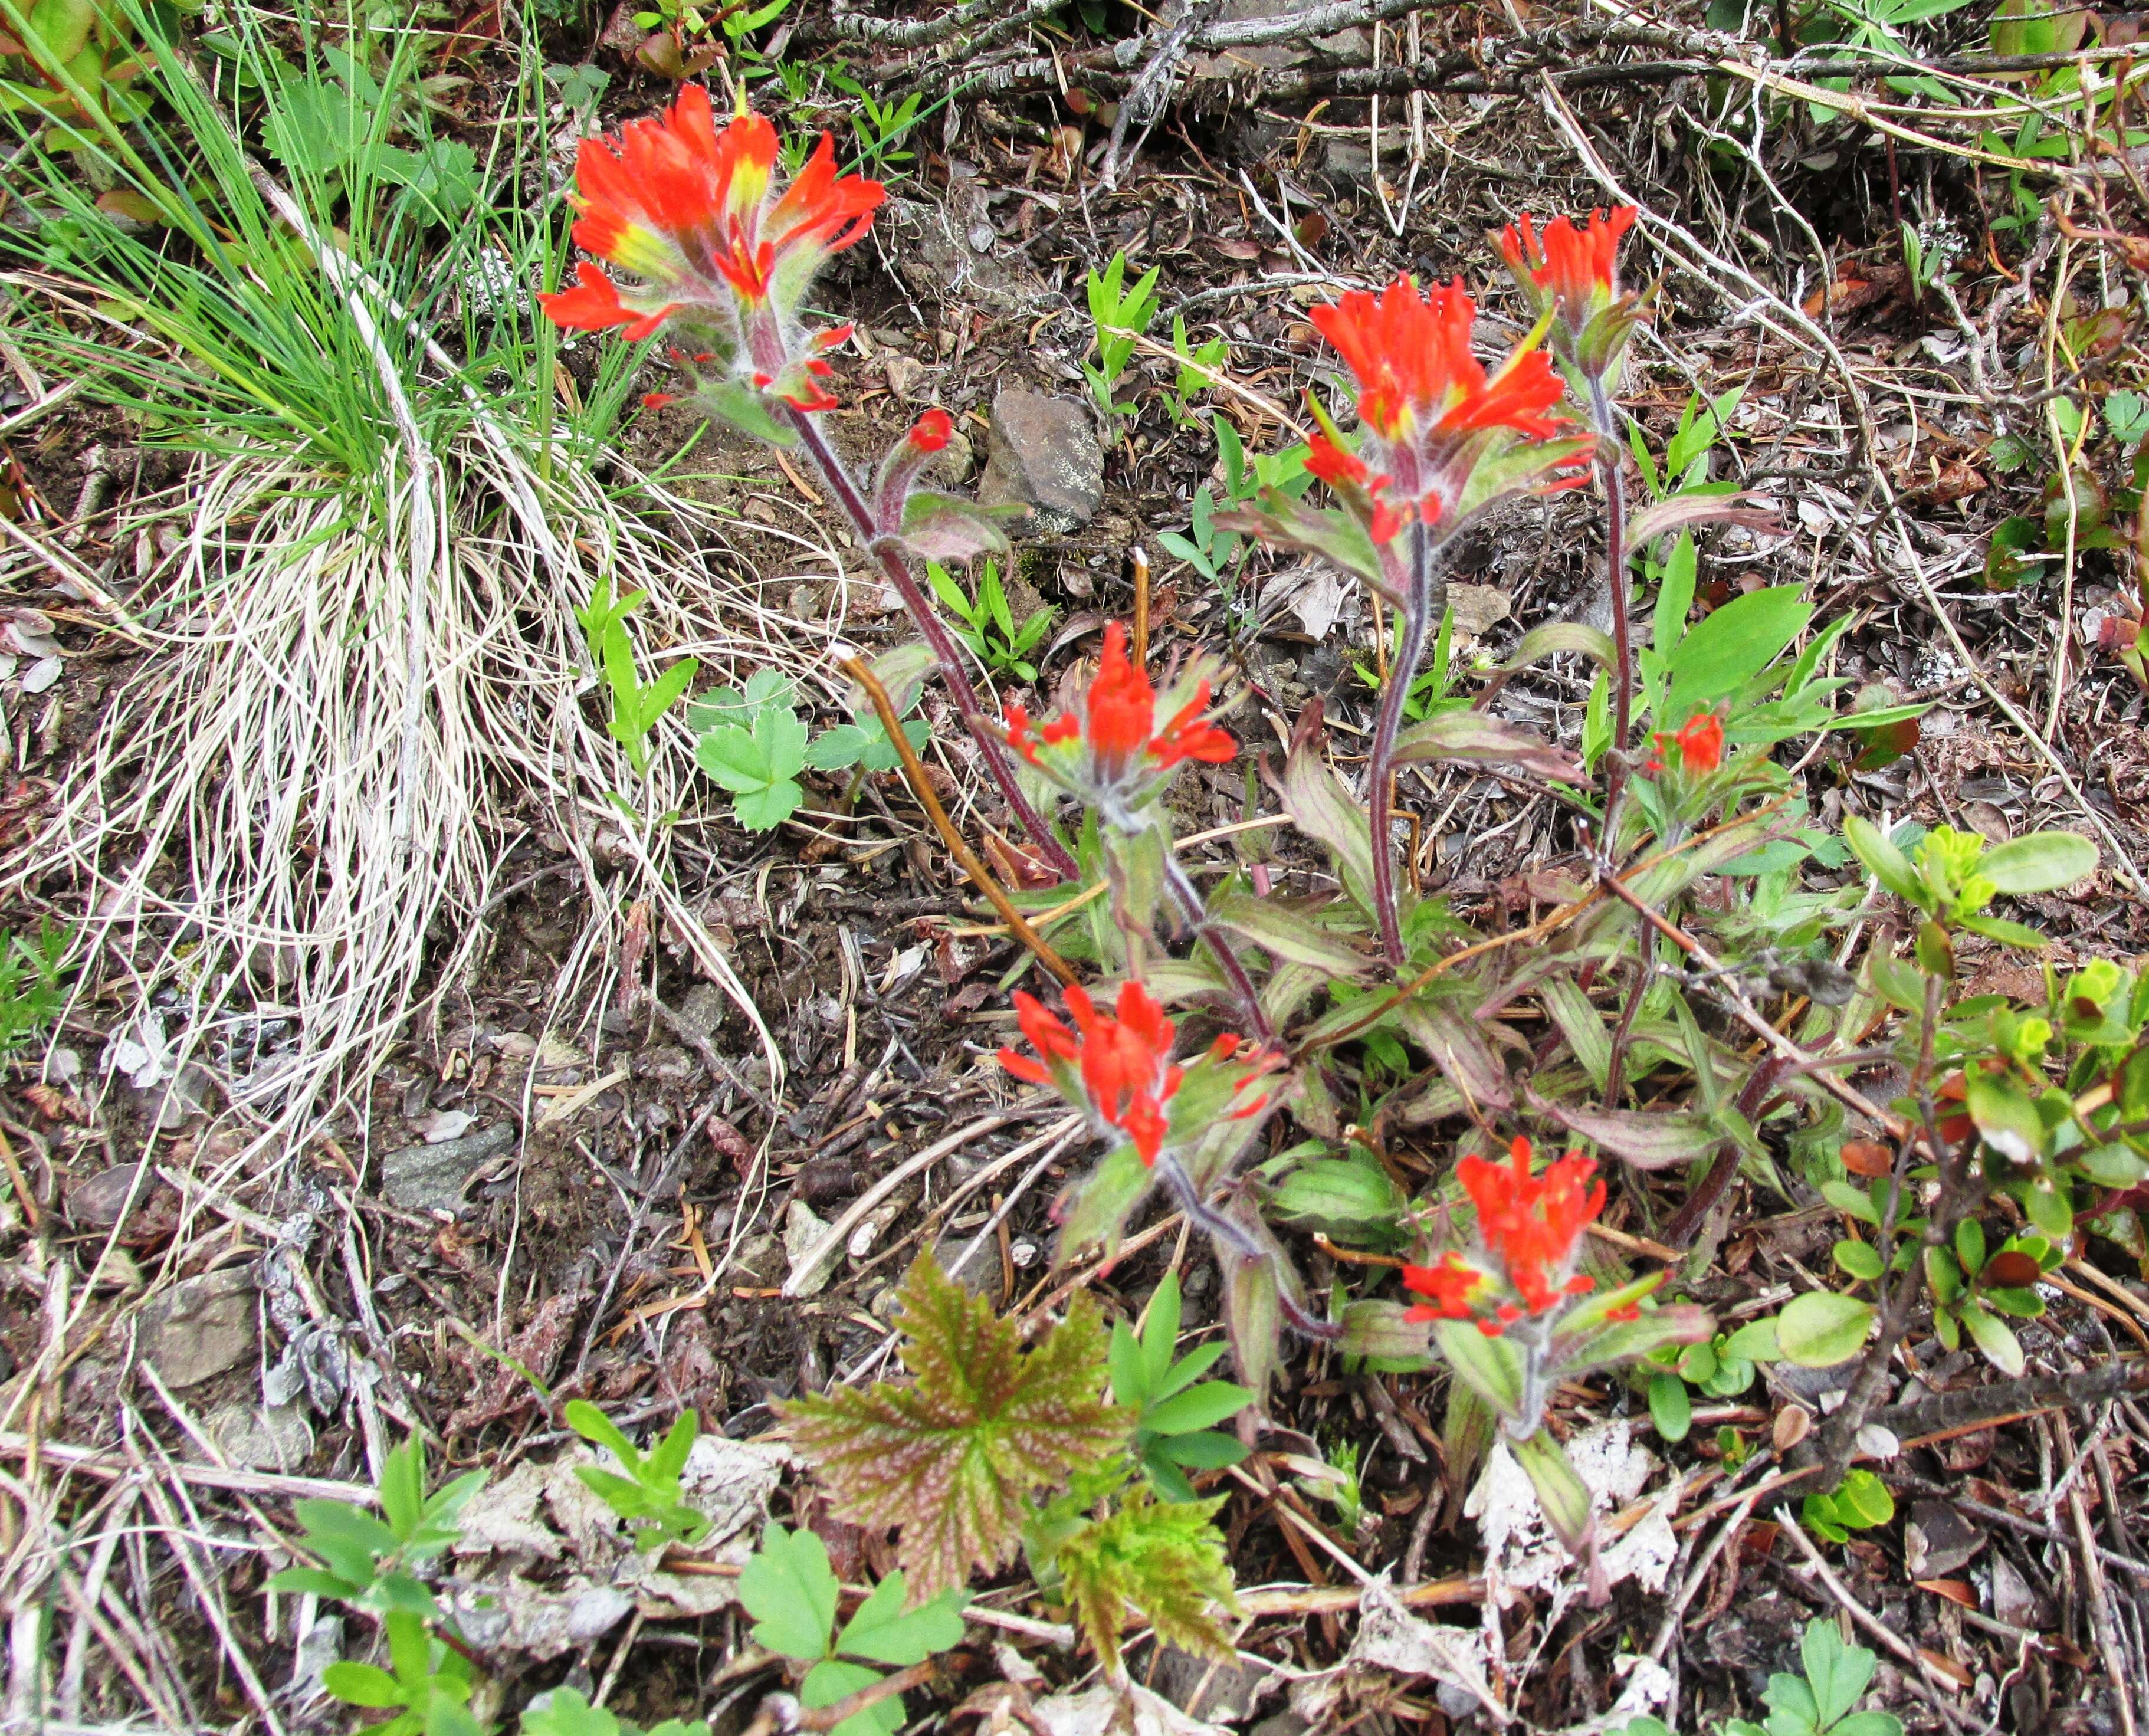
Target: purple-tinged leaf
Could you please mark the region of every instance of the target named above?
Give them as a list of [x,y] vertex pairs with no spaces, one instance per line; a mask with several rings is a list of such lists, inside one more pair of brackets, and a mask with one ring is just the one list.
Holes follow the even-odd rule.
[[1343,1336],[1336,1347],[1343,1356],[1377,1357],[1390,1362],[1411,1361],[1423,1368],[1433,1364],[1429,1322],[1409,1321],[1406,1305],[1385,1300],[1362,1300],[1346,1304],[1342,1318]]
[[1487,1039],[1484,1028],[1457,1006],[1422,998],[1403,1004],[1393,1015],[1412,1040],[1424,1049],[1447,1077],[1480,1110],[1504,1110],[1512,1107],[1515,1096],[1507,1074]]
[[1473,711],[1460,710],[1442,713],[1401,732],[1393,757],[1398,766],[1427,761],[1457,761],[1494,766],[1511,766],[1550,780],[1578,783],[1587,776],[1574,755],[1522,725]]
[[1724,1138],[1704,1118],[1689,1113],[1580,1110],[1532,1095],[1533,1105],[1560,1122],[1571,1133],[1591,1141],[1637,1167],[1647,1170],[1663,1168],[1713,1156]]
[[904,1283],[898,1324],[907,1337],[900,1355],[913,1383],[839,1391],[782,1406],[793,1439],[829,1491],[837,1516],[861,1525],[902,1527],[897,1557],[915,1598],[924,1599],[964,1583],[972,1570],[1005,1561],[1018,1541],[1029,1491],[1057,1487],[1125,1445],[1130,1414],[1105,1401],[1106,1337],[1093,1305],[1078,1294],[1065,1319],[1032,1349],[1024,1349],[1020,1331],[944,1275],[929,1253],[914,1263]]
[[1709,496],[1679,496],[1648,506],[1637,514],[1628,531],[1628,547],[1637,550],[1645,547],[1653,539],[1669,531],[1702,523],[1729,523],[1763,531],[1781,528],[1772,506],[1751,504],[1764,498],[1749,494]]
[[1027,509],[1019,506],[987,507],[959,497],[918,489],[910,493],[903,503],[901,531],[893,540],[918,557],[944,563],[965,563],[982,555],[1006,552],[1009,546],[1003,524]]

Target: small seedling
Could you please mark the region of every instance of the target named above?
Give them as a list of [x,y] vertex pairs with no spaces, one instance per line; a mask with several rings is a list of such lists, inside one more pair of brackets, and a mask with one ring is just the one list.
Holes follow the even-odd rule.
[[1746,1391],[1757,1372],[1753,1361],[1730,1351],[1728,1335],[1719,1333],[1709,1341],[1687,1346],[1668,1346],[1640,1366],[1644,1371],[1654,1366],[1660,1371],[1649,1374],[1647,1394],[1653,1423],[1662,1440],[1674,1443],[1685,1438],[1691,1427],[1692,1406],[1688,1386],[1713,1398],[1732,1398]]
[[632,1526],[635,1547],[647,1550],[670,1542],[691,1546],[707,1533],[711,1521],[684,1501],[680,1477],[698,1434],[698,1418],[692,1409],[683,1411],[665,1437],[645,1457],[595,1404],[573,1400],[565,1408],[566,1424],[586,1440],[610,1450],[625,1472],[624,1476],[590,1467],[576,1467],[576,1476],[622,1519]]
[[1895,1507],[1891,1493],[1876,1475],[1866,1470],[1855,1469],[1847,1472],[1840,1487],[1831,1494],[1809,1493],[1802,1503],[1801,1519],[1807,1527],[1826,1541],[1839,1544],[1847,1542],[1850,1531],[1870,1529],[1887,1523],[1894,1517]]
[[1902,1736],[1902,1723],[1891,1713],[1879,1711],[1858,1713],[1853,1710],[1870,1684],[1878,1660],[1872,1651],[1843,1640],[1834,1619],[1823,1618],[1809,1623],[1801,1645],[1802,1674],[1774,1673],[1763,1696],[1771,1712],[1765,1728],[1738,1718],[1725,1722],[1724,1736]]
[[[561,1687],[538,1695],[525,1710],[521,1723],[521,1736],[646,1736],[640,1727],[617,1717],[606,1708],[593,1705],[573,1688]],[[646,1733],[647,1736],[710,1736],[709,1725],[703,1719],[689,1722],[669,1718]]]
[[322,1685],[334,1698],[364,1708],[398,1710],[396,1717],[369,1728],[368,1736],[481,1736],[481,1727],[467,1708],[472,1688],[471,1664],[464,1656],[431,1634],[423,1616],[405,1609],[389,1613],[385,1625],[391,1668],[347,1660],[330,1663],[322,1673]]
[[600,578],[588,608],[575,611],[584,631],[591,662],[609,692],[611,704],[607,731],[627,751],[630,764],[637,775],[646,772],[650,761],[649,737],[665,713],[684,694],[699,669],[697,660],[689,657],[673,663],[655,683],[644,687],[637,670],[632,644],[625,627],[626,616],[645,600],[647,593],[639,589],[614,601],[610,578]]
[[1229,342],[1220,335],[1197,346],[1191,346],[1183,314],[1175,314],[1173,321],[1173,352],[1180,361],[1174,385],[1166,395],[1175,425],[1190,426],[1195,419],[1188,404],[1195,394],[1214,385],[1215,375],[1222,370],[1229,359]]
[[1254,1400],[1252,1392],[1228,1381],[1196,1381],[1222,1356],[1227,1346],[1221,1338],[1200,1346],[1185,1358],[1173,1359],[1183,1311],[1180,1287],[1175,1271],[1168,1275],[1153,1295],[1140,1338],[1124,1321],[1115,1323],[1110,1353],[1113,1401],[1137,1412],[1132,1449],[1150,1482],[1167,1501],[1186,1502],[1195,1498],[1185,1470],[1222,1468],[1242,1461],[1248,1449],[1235,1437],[1215,1431],[1214,1425],[1233,1416]]
[[72,936],[67,928],[46,919],[34,943],[12,933],[0,933],[0,1056],[11,1053],[58,1017],[65,1001],[61,985]]
[[[740,1572],[739,1599],[756,1621],[752,1637],[759,1646],[808,1666],[799,1691],[800,1703],[811,1710],[832,1705],[883,1678],[874,1663],[906,1668],[962,1642],[966,1591],[958,1587],[913,1609],[906,1609],[906,1583],[901,1570],[889,1573],[838,1630],[840,1588],[821,1538],[809,1529],[790,1530],[771,1522],[758,1548]],[[834,1736],[888,1736],[906,1722],[901,1696],[893,1694],[834,1726]]]
[[272,1590],[330,1598],[376,1613],[405,1612],[421,1619],[438,1613],[431,1593],[410,1570],[439,1556],[460,1537],[456,1517],[486,1482],[485,1472],[469,1472],[427,1496],[424,1447],[415,1434],[386,1456],[380,1486],[380,1518],[353,1504],[322,1499],[300,1499],[293,1510],[305,1529],[296,1543],[323,1564],[318,1567],[296,1567],[282,1570],[268,1581]]
[[753,833],[770,830],[793,815],[805,795],[797,775],[808,765],[808,730],[794,712],[790,684],[773,669],[757,672],[742,691],[722,687],[689,708],[688,723],[697,732],[696,758],[702,769],[733,796],[734,812],[742,826]]
[[[1452,663],[1453,611],[1452,606],[1444,612],[1436,637],[1431,667],[1412,682],[1403,706],[1403,716],[1410,722],[1422,722],[1439,713],[1466,708],[1472,703],[1467,697],[1452,692],[1457,672]],[[1354,666],[1360,680],[1376,692],[1382,685],[1379,674],[1371,666],[1361,662]],[[1390,642],[1392,659],[1401,641],[1402,622],[1395,622]]]
[[964,623],[954,634],[991,672],[1010,673],[1023,682],[1035,680],[1038,668],[1029,658],[1051,626],[1055,613],[1049,605],[1041,605],[1018,626],[1014,621],[997,563],[989,558],[981,563],[975,596],[970,596],[938,562],[927,562],[928,576],[936,596]]
[[1158,310],[1158,268],[1153,267],[1130,289],[1124,287],[1127,263],[1124,254],[1115,254],[1101,275],[1092,270],[1086,278],[1087,301],[1093,324],[1098,362],[1082,364],[1098,411],[1106,418],[1108,430],[1118,417],[1131,418],[1139,412],[1135,404],[1115,400],[1115,386],[1129,365],[1140,335],[1145,333]]

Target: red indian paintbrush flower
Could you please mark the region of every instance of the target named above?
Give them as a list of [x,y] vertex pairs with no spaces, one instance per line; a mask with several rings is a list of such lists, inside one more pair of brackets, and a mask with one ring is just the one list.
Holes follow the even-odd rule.
[[1080,705],[1036,729],[1024,707],[1011,703],[1007,709],[1009,743],[1026,762],[1125,830],[1140,828],[1136,812],[1155,798],[1180,762],[1190,759],[1216,764],[1231,760],[1238,750],[1235,737],[1204,718],[1213,691],[1207,674],[1183,670],[1169,686],[1162,704],[1170,710],[1165,722],[1158,724],[1159,697],[1145,672],[1133,665],[1127,653],[1125,626],[1115,621],[1107,624],[1099,667]]
[[735,400],[741,391],[770,395],[799,410],[823,410],[837,402],[822,383],[831,371],[822,354],[847,336],[848,326],[808,338],[798,325],[798,309],[813,274],[829,256],[859,240],[885,194],[878,182],[836,174],[832,139],[825,132],[805,167],[779,196],[771,187],[778,142],[771,123],[743,107],[719,128],[706,89],[688,84],[664,115],[627,123],[615,138],[585,138],[577,154],[576,244],[642,282],[625,287],[589,259],[577,265],[576,286],[539,299],[556,325],[576,330],[622,328],[629,340],[642,340],[672,321],[693,326],[711,341],[699,358],[724,363],[733,377],[704,398],[705,408],[752,427],[752,410]]
[[1517,284],[1538,318],[1551,320],[1551,345],[1563,363],[1585,379],[1601,379],[1613,371],[1634,325],[1643,314],[1638,299],[1618,288],[1617,257],[1620,241],[1638,215],[1635,206],[1622,206],[1608,213],[1594,209],[1583,226],[1565,216],[1556,218],[1538,232],[1527,212],[1495,238]]
[[[1176,1029],[1142,984],[1130,979],[1121,985],[1113,1012],[1100,1011],[1084,988],[1069,984],[1063,995],[1073,1030],[1033,996],[1018,990],[1014,998],[1019,1024],[1038,1059],[1004,1046],[997,1058],[1009,1074],[1029,1083],[1051,1086],[1090,1117],[1094,1132],[1106,1139],[1125,1135],[1146,1166],[1154,1166],[1172,1132],[1169,1110],[1190,1072],[1170,1059]],[[1236,1118],[1251,1115],[1266,1105],[1266,1095],[1245,1103],[1233,1102],[1275,1063],[1274,1059],[1255,1054],[1240,1076],[1225,1083],[1223,1101],[1211,1105]],[[1229,1064],[1240,1052],[1239,1039],[1228,1034],[1220,1037],[1195,1066]],[[1191,1136],[1206,1131],[1205,1125],[1187,1130]]]
[[1307,468],[1330,484],[1358,514],[1376,544],[1387,543],[1413,517],[1427,525],[1447,522],[1502,492],[1568,486],[1583,479],[1558,474],[1577,461],[1583,445],[1554,410],[1565,390],[1548,355],[1526,342],[1490,375],[1470,348],[1477,304],[1459,283],[1437,284],[1422,294],[1411,278],[1401,275],[1378,296],[1355,290],[1309,315],[1358,380],[1359,451],[1347,450],[1327,428],[1311,440]]
[[1486,1336],[1498,1336],[1517,1319],[1543,1315],[1594,1287],[1592,1278],[1572,1274],[1581,1235],[1603,1210],[1607,1193],[1593,1160],[1572,1151],[1533,1177],[1532,1142],[1519,1135],[1511,1143],[1509,1163],[1502,1165],[1468,1155],[1457,1165],[1457,1177],[1476,1207],[1478,1258],[1467,1260],[1450,1251],[1434,1267],[1405,1266],[1405,1286],[1429,1300],[1409,1311],[1411,1319],[1474,1318]]
[[1658,732],[1652,737],[1656,751],[1644,769],[1646,774],[1656,777],[1664,770],[1666,752],[1676,747],[1683,771],[1690,777],[1700,777],[1716,771],[1722,764],[1725,738],[1722,720],[1713,712],[1696,712],[1676,734]]
[[772,302],[790,313],[813,273],[828,255],[858,241],[885,195],[878,181],[836,175],[832,139],[825,132],[813,158],[779,199],[769,199],[778,139],[768,119],[742,108],[719,130],[705,88],[687,84],[662,117],[627,122],[617,138],[583,139],[577,159],[574,242],[587,252],[647,281],[647,288],[624,289],[588,261],[578,268],[578,288],[541,299],[556,324],[588,330],[624,325],[629,339],[643,338],[674,315],[733,323],[739,310]]

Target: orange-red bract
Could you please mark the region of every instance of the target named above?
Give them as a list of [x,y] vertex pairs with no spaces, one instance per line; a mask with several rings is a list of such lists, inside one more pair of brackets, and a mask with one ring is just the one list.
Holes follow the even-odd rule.
[[1477,304],[1459,282],[1436,284],[1422,295],[1408,275],[1399,276],[1377,297],[1361,290],[1346,293],[1336,304],[1313,309],[1307,317],[1343,358],[1359,383],[1358,410],[1361,420],[1385,440],[1404,442],[1422,433],[1458,434],[1504,426],[1530,438],[1548,438],[1563,425],[1548,414],[1565,390],[1548,358],[1539,350],[1523,350],[1490,380],[1470,347]]
[[772,300],[793,302],[823,259],[859,239],[885,194],[878,181],[836,175],[832,139],[825,133],[807,165],[778,199],[769,200],[778,143],[768,119],[743,108],[719,128],[706,89],[687,84],[664,114],[627,123],[616,137],[584,139],[577,155],[574,242],[587,252],[642,280],[645,287],[624,289],[589,260],[577,265],[576,287],[539,298],[551,318],[563,327],[596,330],[622,325],[629,339],[644,338],[674,316],[697,311],[727,322]]

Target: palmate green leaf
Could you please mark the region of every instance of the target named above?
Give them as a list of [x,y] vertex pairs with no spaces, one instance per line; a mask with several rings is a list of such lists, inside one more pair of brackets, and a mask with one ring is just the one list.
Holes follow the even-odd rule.
[[1017,1542],[1027,1492],[1054,1486],[1126,1445],[1132,1416],[1104,1400],[1105,1334],[1093,1306],[1078,1295],[1065,1320],[1027,1351],[1019,1330],[944,1275],[929,1253],[914,1263],[904,1281],[898,1324],[907,1336],[901,1355],[913,1382],[811,1397],[782,1406],[795,1442],[830,1490],[838,1515],[861,1525],[902,1527],[898,1557],[915,1596],[929,1598],[965,1582],[973,1567],[1003,1562]]
[[[816,1664],[807,1674],[799,1689],[800,1703],[810,1710],[832,1706],[882,1679],[881,1673],[864,1665],[838,1659],[828,1659]],[[890,1736],[906,1722],[901,1697],[893,1695],[838,1723],[831,1736]]]
[[739,1600],[755,1619],[753,1641],[768,1650],[801,1660],[817,1660],[828,1654],[840,1589],[821,1538],[808,1528],[788,1531],[778,1522],[769,1522],[758,1548],[741,1569],[738,1583]]
[[961,1643],[965,1627],[959,1612],[969,1598],[964,1588],[956,1588],[913,1609],[905,1609],[905,1576],[898,1570],[883,1580],[848,1622],[833,1647],[837,1653],[902,1668],[919,1663],[934,1653],[949,1649]]
[[1216,1619],[1215,1606],[1236,1607],[1223,1537],[1210,1522],[1225,1497],[1191,1502],[1157,1502],[1137,1486],[1108,1518],[1088,1522],[1060,1543],[1054,1557],[1082,1632],[1101,1661],[1117,1662],[1120,1636],[1131,1606],[1146,1617],[1160,1640],[1200,1656],[1227,1662],[1233,1655],[1227,1634]]

